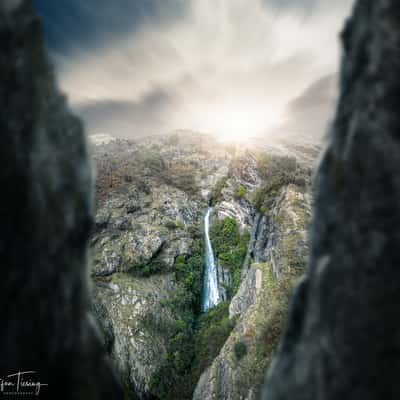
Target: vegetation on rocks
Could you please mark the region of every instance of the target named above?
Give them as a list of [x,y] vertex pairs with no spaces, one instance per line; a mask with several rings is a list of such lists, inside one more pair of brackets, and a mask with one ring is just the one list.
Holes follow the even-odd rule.
[[168,342],[169,343],[166,357],[156,374],[153,375],[150,382],[150,394],[156,399],[165,399],[165,400],[181,398],[182,400],[189,399],[192,391],[193,384],[190,379],[190,370],[194,354],[193,344],[194,342],[194,327],[195,315],[191,306],[193,299],[190,293],[181,285],[179,288],[171,293],[170,299],[166,302],[165,306],[171,310],[174,316],[174,322]]
[[237,360],[240,361],[247,353],[247,348],[246,343],[240,340],[236,342],[234,346],[234,352]]
[[161,367],[152,378],[150,385],[151,393],[155,398],[168,400],[177,399],[190,399],[195,384],[195,380],[190,372],[195,354],[194,344],[195,340],[195,322],[200,312],[204,262],[204,243],[202,238],[196,238],[192,247],[191,255],[187,257],[181,255],[176,258],[174,266],[174,277],[178,288],[171,292],[170,298],[163,304],[174,316],[174,325],[168,330],[171,332],[168,342],[167,356]]
[[231,332],[235,324],[235,319],[229,319],[229,302],[222,302],[204,314],[200,314],[200,305],[204,260],[203,255],[204,245],[201,239],[195,241],[192,255],[186,259],[180,255],[176,260],[175,267],[175,276],[179,289],[172,291],[170,298],[164,305],[173,314],[175,322],[173,326],[165,327],[157,327],[170,333],[169,346],[166,360],[151,381],[151,393],[156,399],[174,400],[178,398],[182,400],[191,399],[195,386],[203,371],[210,365],[217,355]]
[[212,194],[212,200],[214,204],[219,203],[222,199],[222,192],[225,187],[226,187],[227,183],[228,177],[224,177],[219,179],[218,179],[213,189]]
[[263,272],[263,282],[264,290],[258,303],[251,326],[245,334],[252,336],[252,347],[248,350],[242,339],[235,343],[233,350],[237,360],[241,362],[240,375],[238,378],[238,390],[242,389],[244,394],[248,389],[253,387],[258,388],[263,384],[266,370],[270,364],[279,344],[285,325],[288,307],[288,300],[296,279],[299,275],[299,271],[286,272],[280,279],[274,279],[269,263],[263,265],[259,265]]
[[[262,221],[264,231],[268,230],[267,223],[274,223],[283,229],[276,229],[277,238],[286,237],[286,245],[274,246],[274,261],[280,268],[282,261],[290,263],[292,272],[296,274],[304,262],[300,237],[287,233],[286,214],[276,211],[284,196],[287,183],[297,182],[303,171],[293,160],[272,158],[236,151],[216,157],[214,153],[185,148],[181,137],[177,136],[162,144],[137,144],[123,153],[123,143],[114,145],[117,150],[109,151],[107,163],[100,155],[100,203],[93,243],[96,254],[92,273],[96,280],[100,317],[105,320],[104,330],[108,335],[106,343],[112,356],[120,359],[120,373],[124,374],[127,388],[139,389],[139,398],[192,400],[200,375],[213,368],[214,362],[224,350],[226,343],[230,343],[230,362],[241,369],[237,376],[245,382],[254,383],[265,371],[267,348],[263,338],[268,336],[268,346],[273,346],[275,334],[280,335],[279,319],[282,315],[278,311],[268,327],[263,325],[266,316],[259,313],[260,322],[252,329],[237,333],[238,320],[253,300],[245,292],[235,297],[243,277],[242,268],[250,240],[250,232],[256,210],[266,212],[271,209],[271,218]],[[210,228],[210,235],[217,263],[221,298],[228,299],[205,313],[201,313],[204,261],[204,236],[202,220],[209,196],[215,206]],[[241,304],[236,314],[230,313],[230,302],[233,297]],[[255,302],[259,293],[255,286],[259,275],[254,274],[251,288]],[[267,251],[266,244],[260,239],[260,244],[254,251],[260,254]],[[242,365],[247,365],[253,376],[242,375]],[[286,308],[284,301],[276,300],[277,309]],[[107,175],[102,174],[101,166],[106,166]]]
[[295,184],[300,187],[305,188],[308,183],[310,174],[308,169],[303,167],[298,164],[295,158],[291,157],[285,157],[272,155],[268,153],[259,153],[257,159],[257,169],[264,182],[253,194],[251,200],[252,204],[257,211],[267,216],[271,208],[282,187],[286,186],[290,184]]
[[210,366],[222,347],[235,325],[235,319],[229,319],[229,302],[222,302],[200,317],[198,322],[196,339],[195,343],[196,349],[196,356],[194,362],[194,372],[198,379],[203,371]]
[[[235,319],[229,319],[229,301],[224,301],[204,314],[200,313],[200,305],[203,280],[204,258],[204,244],[202,236],[198,236],[195,240],[189,258],[181,255],[176,258],[174,266],[174,277],[179,288],[172,293],[165,305],[174,316],[175,324],[167,330],[171,332],[170,343],[165,361],[151,382],[151,394],[158,399],[191,399],[196,384],[203,371],[210,366],[229,336],[236,323]],[[215,252],[219,262],[225,267],[229,267],[232,275],[232,285],[229,294],[233,296],[240,284],[242,264],[246,254],[250,234],[246,231],[241,234],[237,222],[232,218],[226,218],[221,221],[215,221],[211,228],[211,235]],[[192,226],[193,233],[201,233]]]
[[236,190],[234,195],[236,200],[244,199],[247,193],[247,189],[242,185],[240,185]]
[[203,279],[204,261],[204,243],[202,239],[195,239],[192,249],[192,253],[189,257],[179,256],[175,259],[174,272],[176,281],[181,284],[186,291],[192,295],[191,303],[190,305],[196,315],[200,312],[201,296]]
[[221,265],[230,269],[232,279],[232,283],[228,291],[231,298],[234,295],[239,287],[241,279],[241,270],[246,254],[248,244],[251,236],[247,230],[242,233],[240,232],[238,224],[234,218],[227,217],[220,221],[215,221],[211,227],[210,231],[211,239],[213,244],[215,256]]

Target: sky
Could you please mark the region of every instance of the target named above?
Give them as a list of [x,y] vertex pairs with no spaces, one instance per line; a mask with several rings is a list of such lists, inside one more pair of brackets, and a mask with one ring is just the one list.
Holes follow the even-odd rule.
[[89,134],[107,134],[118,137],[136,138],[167,133],[176,129],[187,129],[214,134],[221,139],[243,139],[289,132],[294,135],[309,135],[316,138],[321,137],[334,110],[340,54],[339,34],[352,6],[352,0],[78,0],[33,0],[43,22],[46,40],[62,90],[67,94],[72,108],[84,121]]

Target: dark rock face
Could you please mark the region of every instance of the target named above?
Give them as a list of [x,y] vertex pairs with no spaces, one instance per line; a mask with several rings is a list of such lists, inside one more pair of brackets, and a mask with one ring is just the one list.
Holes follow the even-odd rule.
[[250,239],[245,260],[244,263],[242,272],[244,277],[249,270],[251,261],[258,262],[266,262],[265,252],[268,242],[268,222],[267,217],[257,213],[254,218],[253,225],[251,231]]
[[0,200],[1,225],[0,236],[0,258],[2,266],[2,278],[0,282],[0,309],[2,320],[0,327],[0,378],[21,371],[38,371],[30,378],[50,385],[41,388],[41,394],[50,398],[99,399],[121,398],[120,388],[103,353],[103,349],[89,316],[90,299],[87,284],[86,254],[88,237],[92,224],[92,175],[81,123],[69,113],[65,100],[58,92],[43,46],[39,22],[29,1],[8,1],[0,4],[0,106],[1,158],[0,182],[2,189]]
[[343,34],[344,54],[341,83],[341,96],[330,144],[324,157],[318,173],[312,236],[311,262],[307,275],[298,288],[292,303],[288,327],[283,341],[270,371],[263,398],[268,400],[285,399],[400,399],[400,384],[398,378],[400,367],[400,325],[398,320],[400,299],[400,213],[399,209],[400,189],[400,3],[395,0],[359,0]]

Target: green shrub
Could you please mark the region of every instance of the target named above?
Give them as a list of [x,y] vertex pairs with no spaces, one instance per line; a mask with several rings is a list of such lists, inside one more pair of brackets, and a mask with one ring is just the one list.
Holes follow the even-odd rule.
[[190,234],[192,238],[197,239],[201,238],[203,236],[203,232],[202,231],[198,225],[189,225],[187,228],[188,233]]
[[191,307],[196,315],[200,312],[202,287],[203,283],[204,257],[204,242],[202,237],[194,240],[190,256],[186,257],[182,255],[178,256],[175,260],[174,267],[174,272],[175,280],[184,287],[184,289],[192,295],[192,302]]
[[191,195],[195,195],[198,193],[199,189],[196,183],[195,176],[195,167],[184,163],[175,163],[168,168],[163,171],[163,178],[165,182],[169,185],[173,186]]
[[290,177],[294,178],[296,171],[298,167],[297,161],[295,157],[285,156],[278,156],[263,152],[257,155],[257,167],[260,174],[264,179],[269,179],[273,176],[286,177]]
[[165,223],[165,227],[170,230],[174,230],[178,228],[177,227],[176,221],[170,220]]
[[275,202],[277,197],[284,186],[291,184],[301,185],[301,187],[305,187],[307,184],[307,172],[298,166],[296,159],[293,157],[286,157],[276,156],[266,153],[262,153],[258,155],[257,162],[257,166],[259,173],[263,178],[265,183],[254,192],[251,199],[251,203],[256,210],[264,215],[268,215]]
[[229,302],[222,302],[201,316],[198,323],[195,345],[195,353],[194,368],[198,375],[208,367],[219,353],[230,334],[234,326],[236,321],[229,319]]
[[[150,383],[150,391],[154,398],[166,400],[187,400],[192,399],[194,389],[202,373],[212,362],[219,353],[230,334],[235,324],[235,320],[229,320],[229,303],[225,302],[218,305],[201,316],[198,321],[194,331],[193,326],[193,320],[184,317],[176,320],[176,327],[170,341],[170,347],[165,362],[158,372],[152,379]],[[183,295],[177,292],[173,297]]]
[[177,219],[176,222],[177,227],[180,229],[184,229],[185,227],[184,221],[181,219]]
[[124,266],[123,270],[129,271],[131,273],[136,276],[143,277],[148,277],[152,275],[167,271],[167,267],[158,257],[147,264],[140,264],[128,262]]
[[242,341],[239,341],[235,343],[234,348],[234,353],[237,360],[240,361],[247,353],[247,348],[246,344]]
[[223,199],[222,192],[223,190],[226,186],[228,178],[227,177],[223,177],[223,178],[218,179],[216,183],[212,192],[212,198],[213,204],[216,204],[222,201]]
[[251,202],[254,208],[259,212],[261,212],[264,206],[265,200],[267,193],[267,189],[265,186],[261,186],[253,193],[252,197]]
[[240,185],[235,192],[234,196],[236,200],[241,199],[242,199],[246,197],[247,193],[247,189],[242,185]]
[[140,154],[140,156],[139,156],[145,167],[149,169],[153,174],[163,174],[166,169],[166,164],[163,158],[160,153],[154,150],[147,149],[149,150],[143,150]]
[[239,227],[235,219],[228,217],[221,221],[217,221],[211,226],[210,235],[215,255],[222,266],[230,269],[232,281],[231,286],[228,290],[228,296],[231,297],[236,293],[240,285],[242,268],[245,257],[246,256],[248,243],[250,239],[250,233],[246,230],[241,236]]
[[252,204],[258,212],[267,215],[269,212],[281,190],[285,186],[291,184],[295,184],[303,188],[307,186],[309,179],[309,171],[298,165],[297,161],[294,157],[282,156],[277,156],[266,153],[260,153],[257,158],[257,166],[259,173],[265,182],[263,186],[256,190],[253,195],[251,200]]
[[182,219],[176,219],[175,221],[171,220],[170,220],[165,223],[165,227],[170,230],[183,229],[185,228],[185,225]]

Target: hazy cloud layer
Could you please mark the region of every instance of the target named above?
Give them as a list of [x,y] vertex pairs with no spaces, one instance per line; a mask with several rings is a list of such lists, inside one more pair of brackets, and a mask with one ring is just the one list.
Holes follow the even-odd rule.
[[295,141],[313,143],[317,139],[322,139],[328,132],[329,125],[332,121],[334,115],[338,75],[329,75],[321,78],[311,84],[303,93],[288,104],[286,114],[286,119],[284,123],[268,133],[273,138],[290,138]]
[[[46,31],[63,88],[68,94],[74,107],[83,117],[90,133],[108,133],[112,135],[133,137],[154,134],[161,134],[173,129],[184,128],[212,132],[222,136],[250,136],[271,132],[284,127],[308,129],[299,122],[307,122],[305,114],[317,116],[317,110],[323,102],[330,109],[335,97],[334,78],[326,78],[335,74],[338,66],[339,54],[338,34],[351,7],[352,0],[190,0],[152,0],[140,2],[126,0],[81,2],[72,1],[56,3],[62,5],[63,13],[82,23],[74,30],[72,22],[56,25],[57,18],[45,7],[38,6],[46,21]],[[322,123],[311,120],[309,130],[317,134]]]

